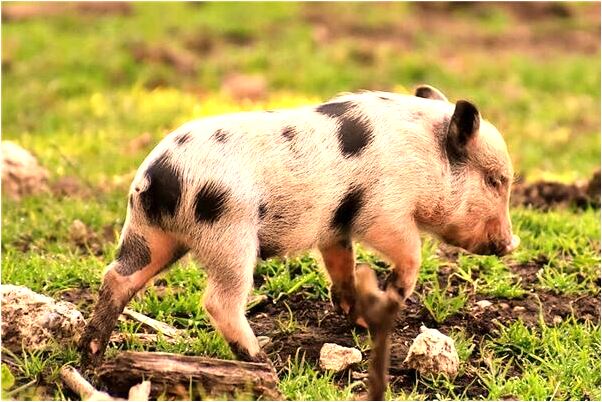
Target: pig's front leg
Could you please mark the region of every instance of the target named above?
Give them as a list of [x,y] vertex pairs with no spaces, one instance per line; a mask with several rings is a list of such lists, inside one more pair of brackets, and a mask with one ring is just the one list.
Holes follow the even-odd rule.
[[334,307],[340,312],[347,314],[351,314],[355,303],[355,263],[353,247],[351,239],[345,239],[319,248],[321,253],[327,270],[331,280],[331,297]]
[[419,231],[414,225],[407,225],[405,229],[395,229],[385,230],[381,225],[378,230],[372,230],[365,239],[368,244],[388,258],[393,264],[392,271],[387,280],[387,287],[392,286],[397,290],[402,300],[405,301],[414,291],[421,262],[421,241]]

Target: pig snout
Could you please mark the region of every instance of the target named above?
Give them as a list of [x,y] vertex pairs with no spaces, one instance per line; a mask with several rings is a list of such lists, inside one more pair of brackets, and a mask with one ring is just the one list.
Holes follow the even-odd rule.
[[492,255],[503,256],[509,254],[515,250],[519,246],[520,242],[520,238],[516,234],[511,234],[508,238],[501,241],[491,241],[488,243],[482,245],[475,250],[476,254],[488,255]]

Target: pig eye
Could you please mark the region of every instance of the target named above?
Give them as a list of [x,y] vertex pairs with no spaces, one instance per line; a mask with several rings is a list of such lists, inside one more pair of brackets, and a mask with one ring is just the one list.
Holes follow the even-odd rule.
[[498,178],[497,176],[491,175],[487,175],[486,180],[487,184],[491,187],[497,190],[501,189],[502,185],[502,179]]

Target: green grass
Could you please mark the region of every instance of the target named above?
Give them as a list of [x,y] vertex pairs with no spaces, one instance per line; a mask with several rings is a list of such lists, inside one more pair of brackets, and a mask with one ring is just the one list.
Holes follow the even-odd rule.
[[[541,400],[549,398],[555,400],[600,400],[600,361],[599,357],[600,343],[600,326],[590,322],[578,325],[575,320],[568,320],[553,328],[541,324],[539,328],[528,328],[520,321],[501,329],[500,337],[486,343],[485,349],[491,351],[490,366],[484,375],[490,391],[489,399],[501,399],[510,395],[522,400]],[[511,375],[502,368],[513,359],[521,374]]]
[[321,373],[314,367],[306,362],[303,357],[297,356],[293,359],[289,361],[287,367],[279,375],[280,379],[280,383],[279,387],[283,394],[292,400],[349,400],[353,398],[353,390],[360,384],[352,382],[342,389],[333,384],[334,373]]
[[436,280],[434,287],[430,289],[426,289],[424,294],[421,299],[422,303],[434,320],[438,323],[442,323],[449,317],[462,310],[466,306],[467,297],[465,293],[465,289],[460,288],[457,295],[451,294],[440,288]]
[[[2,283],[20,284],[56,298],[67,289],[89,288],[96,295],[104,268],[112,259],[125,214],[127,189],[133,173],[148,152],[167,133],[190,119],[244,110],[286,108],[318,102],[345,90],[378,89],[408,93],[415,84],[429,83],[443,90],[452,99],[467,98],[476,101],[483,115],[496,124],[506,138],[517,171],[528,180],[544,178],[568,181],[587,178],[600,163],[600,49],[591,52],[543,43],[542,48],[514,46],[499,49],[483,44],[512,33],[518,23],[526,24],[534,36],[555,42],[578,31],[598,33],[599,22],[584,5],[569,4],[572,18],[536,18],[526,22],[501,7],[453,9],[442,19],[433,14],[427,30],[414,23],[420,19],[419,6],[411,3],[366,4],[225,3],[134,3],[132,15],[79,16],[74,13],[2,24],[2,136],[33,151],[55,180],[67,176],[75,177],[88,192],[89,196],[60,197],[50,194],[27,197],[18,202],[2,198]],[[435,321],[443,324],[453,315],[469,311],[472,293],[488,298],[519,298],[542,291],[569,297],[600,294],[600,211],[563,209],[547,212],[518,208],[511,210],[513,224],[523,243],[516,253],[504,258],[461,255],[455,263],[436,255],[437,241],[424,238],[418,297]],[[559,325],[528,327],[520,320],[503,328],[479,343],[464,328],[452,331],[465,373],[475,373],[488,398],[561,399],[600,399],[600,325],[568,318]],[[199,264],[185,259],[163,275],[162,293],[152,286],[133,300],[129,307],[182,329],[185,335],[174,344],[160,339],[157,344],[144,346],[133,339],[120,347],[135,350],[153,349],[185,354],[232,358],[226,343],[212,328],[200,301],[207,277]],[[66,399],[57,369],[78,359],[74,349],[51,346],[47,351],[15,353],[14,365],[2,364],[2,395],[17,399]],[[256,292],[282,304],[295,294],[318,301],[328,300],[327,278],[311,253],[284,261],[275,259],[257,265],[257,275],[262,281]],[[288,399],[350,399],[359,388],[358,383],[322,372],[298,355],[279,373],[281,390]],[[452,378],[419,378],[410,391],[387,391],[387,397],[397,399],[468,398]],[[221,89],[222,80],[231,73],[261,74],[267,82],[267,97],[256,102],[231,100]],[[136,60],[131,49],[141,43],[184,52],[196,61],[193,73],[181,73],[169,63]],[[78,218],[99,238],[100,249],[76,247],[69,239],[69,225]],[[515,264],[541,264],[535,285],[527,287],[511,269]],[[305,325],[292,312],[279,316],[277,332],[290,335]],[[356,257],[382,274],[390,268],[385,261],[360,246]],[[135,149],[127,144],[147,132],[152,143]],[[354,333],[352,340],[366,352],[368,336]],[[128,333],[139,330],[137,324],[121,323],[119,329]],[[448,283],[439,283],[441,273],[448,272]],[[115,234],[104,241],[106,226]],[[459,45],[449,48],[450,37]]]

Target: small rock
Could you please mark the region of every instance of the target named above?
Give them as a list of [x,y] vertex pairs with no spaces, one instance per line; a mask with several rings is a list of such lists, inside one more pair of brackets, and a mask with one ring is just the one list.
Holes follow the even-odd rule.
[[320,350],[320,367],[324,370],[330,370],[335,372],[339,372],[347,368],[351,365],[361,362],[362,358],[361,352],[355,348],[344,347],[333,343],[325,343]]
[[425,375],[431,374],[436,375],[441,373],[454,378],[457,374],[459,366],[459,358],[452,339],[435,329],[431,329],[421,326],[421,332],[412,343],[404,363],[410,367],[416,369],[420,374]]
[[476,304],[479,308],[484,309],[488,308],[488,307],[492,306],[493,303],[487,300],[481,300],[477,302],[476,303]]
[[522,306],[516,306],[513,308],[513,312],[517,313],[521,313],[527,310],[526,309],[526,308]]
[[80,220],[76,219],[72,223],[69,228],[69,237],[71,241],[77,245],[84,245],[88,238],[88,229],[86,225]]
[[257,338],[260,348],[262,348],[262,349],[269,345],[271,342],[271,338],[267,336],[257,336]]
[[35,157],[28,151],[11,141],[2,141],[1,146],[2,182],[2,192],[9,197],[15,199],[19,199],[23,196],[47,191],[48,187],[48,172],[40,165]]
[[27,287],[4,284],[0,286],[0,292],[2,303],[2,324],[1,329],[2,345],[12,351],[17,352],[23,348],[29,351],[45,349],[52,342],[76,342],[81,335],[85,323],[82,315],[72,303],[62,301],[58,302],[49,297],[34,292]]

